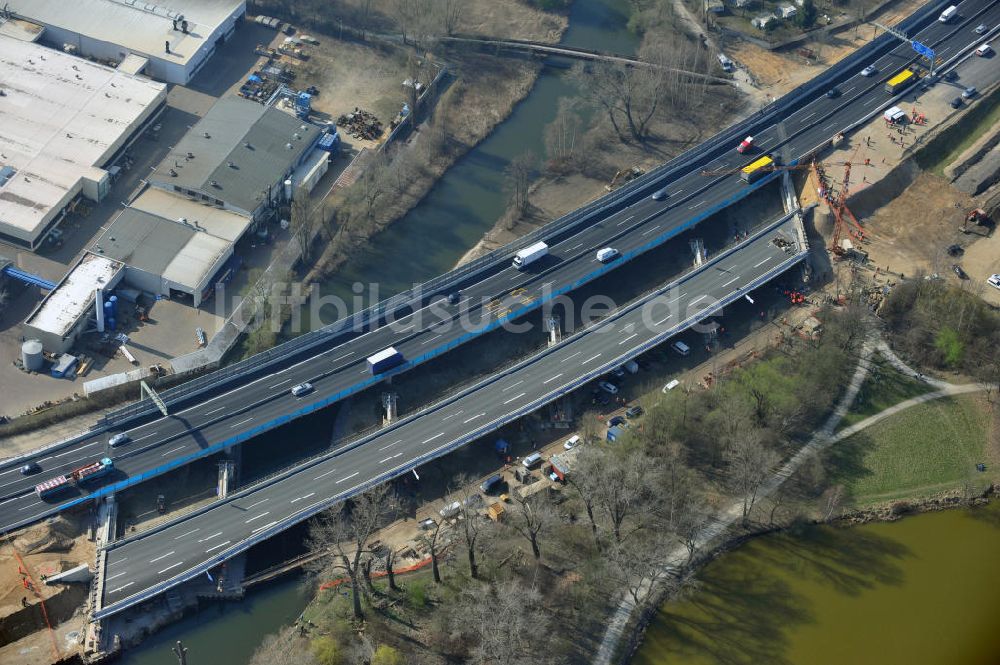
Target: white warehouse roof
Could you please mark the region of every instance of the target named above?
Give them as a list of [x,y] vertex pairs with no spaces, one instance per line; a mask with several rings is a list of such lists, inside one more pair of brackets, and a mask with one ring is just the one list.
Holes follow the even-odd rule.
[[[19,245],[33,247],[59,212],[88,184],[96,193],[106,174],[101,168],[166,98],[166,86],[143,77],[137,77],[38,45],[0,36],[0,115],[0,173],[6,173],[0,180],[0,237]],[[78,6],[68,2],[65,7]]]
[[[219,28],[234,16],[245,14],[245,0],[8,0],[6,4],[9,11],[23,18],[98,41],[116,45],[133,52],[145,55],[165,56],[165,42],[169,41],[171,45],[170,61],[185,66],[200,53],[212,49]],[[188,34],[174,29],[174,18],[184,17],[188,24]]]
[[97,288],[107,289],[124,265],[118,261],[86,252],[80,261],[44,299],[26,321],[25,325],[58,337],[67,335],[82,317],[87,316],[94,303],[94,293]]

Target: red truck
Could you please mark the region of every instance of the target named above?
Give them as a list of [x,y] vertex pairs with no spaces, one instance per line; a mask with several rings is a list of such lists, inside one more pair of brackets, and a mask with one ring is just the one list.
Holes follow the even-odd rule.
[[44,498],[67,489],[72,485],[79,485],[106,475],[113,470],[113,461],[106,457],[100,460],[75,469],[68,474],[56,477],[36,485],[35,492],[39,498]]

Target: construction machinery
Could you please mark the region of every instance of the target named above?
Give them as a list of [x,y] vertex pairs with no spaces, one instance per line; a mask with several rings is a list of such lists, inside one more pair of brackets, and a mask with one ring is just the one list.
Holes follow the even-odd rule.
[[638,167],[634,166],[627,169],[618,170],[609,184],[605,186],[606,191],[610,192],[614,189],[634,179],[639,177],[645,173],[645,171]]

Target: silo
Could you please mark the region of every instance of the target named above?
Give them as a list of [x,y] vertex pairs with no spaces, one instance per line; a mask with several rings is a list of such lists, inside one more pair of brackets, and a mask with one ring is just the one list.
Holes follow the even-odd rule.
[[44,366],[43,345],[38,339],[29,339],[22,343],[22,362],[25,369],[29,371],[40,371]]

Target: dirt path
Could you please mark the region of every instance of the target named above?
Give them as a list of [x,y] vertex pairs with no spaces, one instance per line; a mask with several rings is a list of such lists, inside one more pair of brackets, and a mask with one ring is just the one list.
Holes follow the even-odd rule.
[[[885,343],[872,333],[863,345],[858,364],[847,389],[833,412],[824,424],[802,448],[786,462],[758,492],[758,499],[767,497],[785,482],[806,460],[833,445],[889,417],[914,406],[945,397],[971,393],[984,390],[984,386],[977,384],[956,385],[930,378],[921,379],[938,387],[938,390],[904,401],[847,428],[834,435],[835,429],[854,402],[858,392],[869,373],[871,356],[878,350],[900,371],[913,377],[924,377],[897,357]],[[595,665],[610,665],[636,606],[629,595],[623,594],[621,601],[611,617],[594,661]],[[703,549],[720,537],[742,516],[744,499],[739,498],[718,514],[697,538],[698,548]],[[673,562],[667,567],[673,570],[683,566],[688,557],[688,550],[683,546],[679,546],[670,553],[669,559]],[[641,587],[638,596],[645,599],[655,589],[648,583]]]

